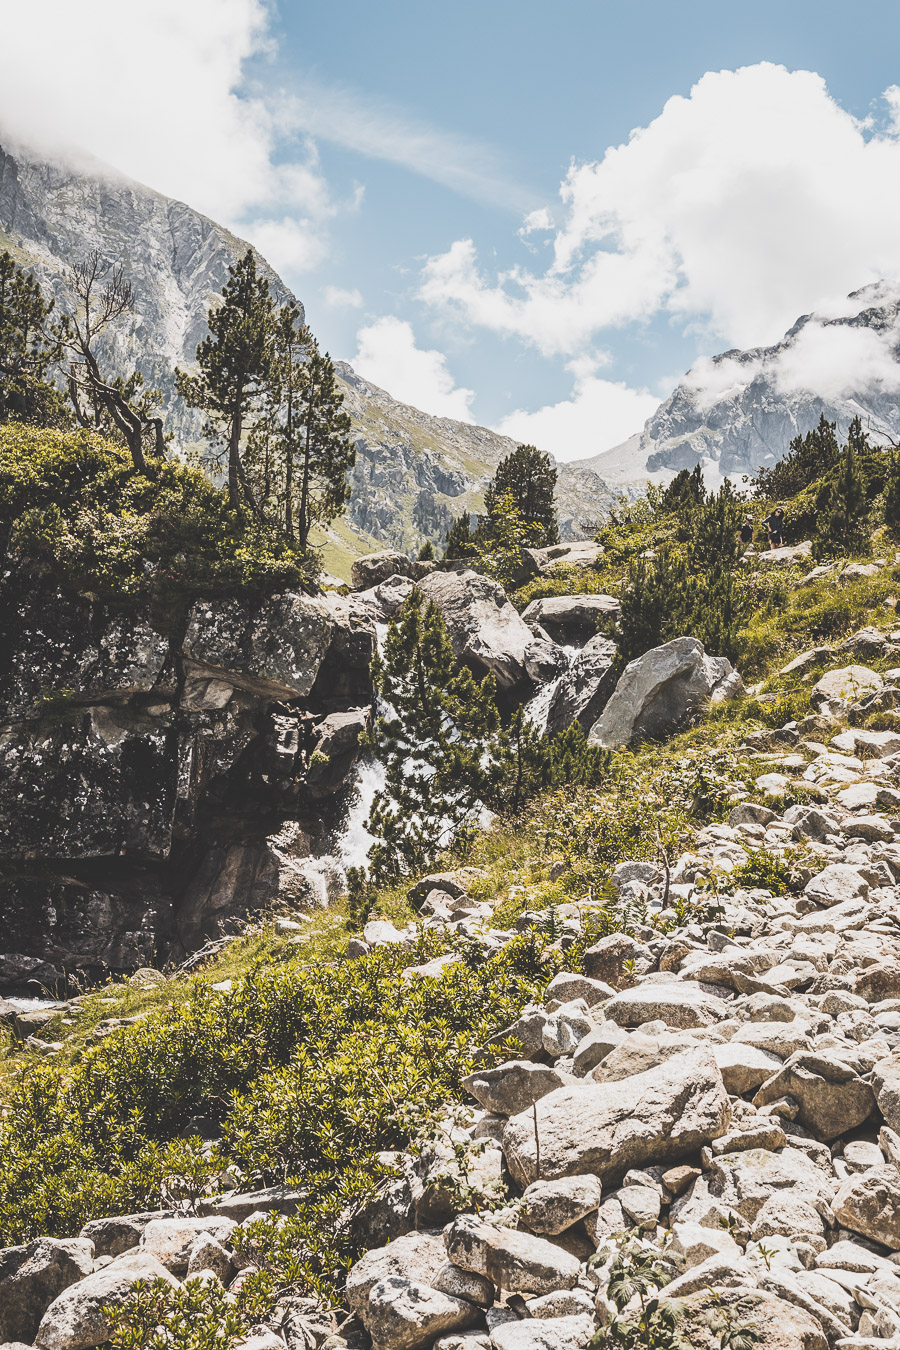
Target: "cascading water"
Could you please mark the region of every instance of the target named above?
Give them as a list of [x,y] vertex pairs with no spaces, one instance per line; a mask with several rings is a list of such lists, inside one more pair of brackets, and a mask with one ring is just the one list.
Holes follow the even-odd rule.
[[526,719],[542,733],[546,732],[547,721],[554,696],[560,684],[567,674],[575,657],[582,648],[575,645],[565,645],[560,648],[566,659],[566,668],[559,676],[541,687],[525,706],[524,713]]
[[343,869],[353,866],[364,866],[367,860],[368,852],[375,840],[365,827],[375,794],[384,789],[386,778],[384,765],[374,758],[366,758],[358,763],[344,819],[338,828],[334,846],[334,857]]

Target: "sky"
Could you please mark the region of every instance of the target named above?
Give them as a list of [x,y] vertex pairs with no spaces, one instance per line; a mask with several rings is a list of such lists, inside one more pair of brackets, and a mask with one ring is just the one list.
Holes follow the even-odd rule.
[[[208,214],[255,243],[303,301],[321,346],[397,397],[433,413],[493,427],[569,460],[599,453],[634,433],[690,367],[696,384],[715,384],[707,358],[720,351],[770,344],[804,312],[838,312],[847,293],[882,278],[900,278],[900,7],[895,0],[763,0],[740,6],[702,0],[558,0],[551,6],[531,0],[344,0],[339,6],[275,0],[33,0],[5,15],[0,60],[0,132],[42,149],[81,147],[120,170]],[[825,350],[819,328],[785,374],[797,388],[819,379],[885,378],[885,352],[857,342]]]

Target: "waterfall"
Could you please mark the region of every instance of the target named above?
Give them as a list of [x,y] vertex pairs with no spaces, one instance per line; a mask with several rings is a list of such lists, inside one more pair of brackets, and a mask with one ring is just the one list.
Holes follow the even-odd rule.
[[344,818],[337,830],[334,845],[334,856],[342,867],[366,865],[368,852],[375,840],[365,827],[375,794],[384,789],[386,778],[384,765],[374,758],[368,757],[358,762]]
[[578,645],[561,645],[560,650],[564,653],[566,660],[566,669],[553,680],[543,685],[532,697],[525,706],[524,715],[541,733],[546,732],[548,716],[555,692],[568,674],[574,660],[581,649]]

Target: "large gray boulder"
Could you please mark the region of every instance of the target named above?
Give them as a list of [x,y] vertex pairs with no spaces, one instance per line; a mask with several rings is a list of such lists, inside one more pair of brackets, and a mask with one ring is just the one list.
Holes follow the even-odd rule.
[[441,1234],[420,1231],[406,1234],[382,1247],[368,1251],[351,1268],[347,1276],[345,1292],[349,1308],[359,1317],[363,1317],[370,1292],[378,1282],[395,1276],[430,1288],[447,1260],[447,1252]]
[[416,1350],[431,1345],[436,1337],[452,1331],[459,1332],[480,1323],[481,1310],[470,1302],[427,1285],[396,1276],[388,1276],[377,1282],[370,1291],[361,1318],[372,1339],[373,1350]]
[[522,613],[523,620],[530,625],[538,625],[543,628],[557,641],[572,641],[586,631],[593,632],[601,621],[613,621],[618,618],[621,608],[619,600],[611,596],[600,594],[581,594],[577,595],[545,597],[531,601]]
[[737,697],[744,692],[743,680],[725,657],[707,657],[703,644],[694,638],[682,637],[651,650],[627,665],[603,712],[591,729],[589,738],[592,743],[605,748],[620,748],[640,739],[660,737],[674,730],[689,717],[711,705]]
[[596,563],[603,554],[603,546],[591,541],[570,541],[538,548],[526,548],[522,550],[524,568],[531,574],[548,574],[555,568],[560,566],[589,567]]
[[386,549],[356,558],[351,565],[351,586],[358,591],[374,587],[394,576],[400,576],[412,578],[416,575],[413,562],[408,556],[395,550]]
[[798,1051],[764,1083],[753,1100],[755,1105],[764,1106],[790,1095],[800,1104],[796,1120],[821,1140],[829,1141],[862,1124],[875,1108],[875,1095],[871,1086],[860,1078],[850,1066],[827,1054]]
[[511,688],[526,679],[526,655],[534,640],[533,634],[507,599],[502,587],[495,582],[470,570],[456,572],[434,572],[419,582],[419,588],[424,597],[439,609],[449,632],[455,656],[481,673],[493,673],[500,688]]
[[613,641],[600,634],[589,640],[584,647],[575,657],[553,692],[548,713],[546,728],[548,734],[554,735],[573,725],[577,721],[587,733],[601,714],[616,686],[615,662],[617,647]]
[[618,1081],[559,1088],[541,1099],[534,1108],[511,1118],[504,1131],[503,1146],[509,1168],[516,1181],[524,1187],[537,1180],[591,1173],[605,1182],[634,1167],[677,1160],[725,1133],[730,1121],[730,1103],[720,1072],[708,1050],[696,1049],[675,1056],[645,1072]]
[[176,1287],[179,1281],[149,1252],[141,1251],[125,1255],[69,1287],[52,1302],[42,1318],[34,1342],[38,1350],[90,1350],[108,1340],[110,1329],[103,1309],[122,1305],[130,1297],[134,1282],[139,1279],[149,1281],[160,1279]]
[[256,603],[239,600],[197,602],[190,611],[183,646],[188,673],[214,677],[255,694],[278,699],[309,695],[332,638],[333,621],[323,600],[287,592]]
[[893,1251],[900,1249],[900,1173],[895,1167],[888,1165],[869,1169],[847,1179],[839,1188],[832,1202],[832,1208],[836,1219],[842,1226],[871,1240],[882,1244]]
[[463,1085],[487,1111],[508,1116],[516,1115],[530,1107],[535,1102],[563,1085],[566,1077],[550,1066],[527,1061],[508,1061],[497,1066],[477,1070],[463,1080]]
[[80,1238],[62,1240],[47,1237],[37,1239],[26,1245],[0,1250],[0,1341],[32,1343],[44,1313],[51,1303],[67,1288],[90,1274],[93,1268],[94,1250],[91,1242]]

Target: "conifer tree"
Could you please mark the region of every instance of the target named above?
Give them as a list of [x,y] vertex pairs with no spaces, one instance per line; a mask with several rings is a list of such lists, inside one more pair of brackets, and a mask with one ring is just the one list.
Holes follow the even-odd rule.
[[559,539],[557,511],[555,501],[557,470],[550,456],[533,446],[522,444],[501,461],[485,493],[485,508],[492,528],[505,500],[509,496],[526,524],[535,526],[535,545],[542,546],[557,543]]
[[537,547],[544,536],[542,528],[538,523],[528,520],[517,504],[512,492],[506,491],[493,499],[489,531],[478,549],[479,562],[483,571],[506,587],[514,583],[522,564],[522,548],[527,547]]
[[697,508],[707,497],[701,465],[699,461],[691,471],[686,468],[679,471],[662,492],[658,501],[658,510],[663,514]]
[[470,557],[476,552],[476,533],[472,530],[470,513],[464,511],[460,516],[455,518],[445,536],[446,546],[444,556],[445,560],[457,560]]
[[307,548],[310,529],[314,522],[327,523],[340,514],[350,499],[351,491],[348,475],[356,461],[356,447],[349,435],[351,424],[349,415],[343,411],[344,396],[337,385],[334,368],[328,354],[321,355],[313,338],[308,359],[300,370],[299,403],[300,422],[298,448],[298,470],[297,539],[302,549]]
[[885,525],[895,538],[900,530],[900,451],[894,451],[889,457],[884,494],[883,508]]
[[439,611],[414,590],[389,628],[383,657],[373,659],[372,678],[383,705],[374,733],[375,747],[386,768],[386,789],[376,796],[366,828],[377,838],[369,856],[371,879],[380,883],[429,865],[440,851],[452,845],[466,828],[475,824],[497,766],[489,748],[500,726],[492,677],[477,683],[468,668],[457,670],[449,635]]
[[63,426],[67,421],[61,394],[47,379],[49,369],[59,356],[58,343],[48,334],[47,327],[54,301],[45,302],[39,283],[16,264],[9,252],[5,251],[0,254],[0,423],[11,420],[25,421],[45,425]]
[[222,293],[222,303],[208,315],[210,334],[197,346],[196,355],[200,369],[197,376],[181,370],[176,371],[176,388],[188,404],[206,412],[211,434],[224,442],[228,466],[228,489],[231,506],[241,514],[246,506],[256,515],[260,513],[246,474],[241,454],[242,438],[257,416],[263,415],[265,396],[270,393],[274,359],[274,309],[267,279],[258,274],[254,252],[249,248],[241,260],[229,269],[229,276]]
[[829,422],[822,413],[817,426],[804,435],[798,435],[791,440],[788,453],[771,468],[762,467],[753,482],[755,496],[773,501],[793,497],[837,465],[841,452],[836,433],[836,423]]
[[871,509],[859,463],[860,439],[859,435],[848,438],[836,470],[823,485],[817,497],[816,533],[813,543],[813,554],[818,559],[838,555],[863,554],[869,551],[870,543],[869,515]]

